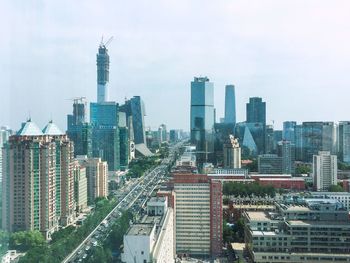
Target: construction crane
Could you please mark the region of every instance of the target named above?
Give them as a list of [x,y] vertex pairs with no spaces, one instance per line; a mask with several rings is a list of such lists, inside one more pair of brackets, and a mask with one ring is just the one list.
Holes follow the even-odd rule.
[[102,35],[100,46],[107,47],[113,39],[113,36],[111,36],[104,44],[103,40],[103,36]]

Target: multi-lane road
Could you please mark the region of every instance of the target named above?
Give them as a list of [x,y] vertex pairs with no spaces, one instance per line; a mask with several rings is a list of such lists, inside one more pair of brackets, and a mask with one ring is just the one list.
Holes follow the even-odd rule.
[[134,180],[115,193],[119,200],[117,204],[114,208],[86,238],[78,247],[74,249],[70,255],[62,262],[64,263],[83,262],[90,255],[90,251],[93,246],[97,246],[103,242],[107,238],[111,231],[111,227],[116,220],[121,216],[123,211],[130,210],[135,213],[140,210],[145,203],[149,198],[156,187],[163,182],[167,174],[169,165],[176,159],[176,153],[183,143],[178,143],[170,148],[168,157],[162,160],[161,164],[140,178]]

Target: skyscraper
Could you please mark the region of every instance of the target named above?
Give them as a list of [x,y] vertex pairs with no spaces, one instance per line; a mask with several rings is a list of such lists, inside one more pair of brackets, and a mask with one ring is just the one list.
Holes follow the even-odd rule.
[[233,85],[226,85],[225,90],[225,123],[231,123],[235,124],[236,122],[236,111],[235,92],[235,86]]
[[108,101],[108,94],[109,72],[109,59],[108,50],[103,42],[101,42],[101,43],[98,50],[98,54],[96,55],[97,69],[97,102],[100,103]]
[[191,143],[196,145],[198,154],[197,159],[199,163],[208,162],[212,157],[214,149],[214,140],[213,136],[214,128],[214,86],[207,77],[195,77],[191,84],[191,111],[190,115]]
[[11,136],[3,148],[4,160],[4,174],[2,187],[3,191],[3,220],[2,224],[3,228],[8,231],[33,230],[40,230],[48,239],[54,231],[58,230],[59,225],[65,226],[73,221],[75,214],[73,164],[73,144],[66,135],[61,132],[54,123],[50,122],[42,131],[29,119],[21,128],[16,135]]
[[120,146],[119,129],[118,125],[119,121],[119,107],[118,103],[114,102],[105,102],[101,103],[90,103],[90,116],[92,128],[92,147],[93,157],[100,157],[103,161],[107,161],[108,165],[108,169],[111,171],[115,171],[120,169]]
[[86,155],[90,157],[92,156],[92,128],[90,124],[86,120],[87,103],[84,97],[79,98],[75,98],[73,105],[73,114],[67,115],[67,134],[74,143],[74,156],[81,155]]
[[313,156],[313,166],[314,186],[317,191],[328,191],[330,186],[335,185],[337,185],[337,156],[335,155],[331,155],[330,152],[324,151],[320,151],[318,154]]
[[339,152],[340,160],[345,163],[350,163],[350,122],[348,121],[343,121],[339,123]]
[[294,174],[295,172],[295,145],[293,144],[289,141],[284,140],[279,142],[278,141],[277,153],[278,151],[278,156],[282,157],[282,174]]
[[337,153],[336,152],[336,127],[333,122],[303,122],[302,127],[303,125],[302,136],[303,161],[308,162],[312,162],[313,156],[317,154],[320,151],[328,151],[333,154]]
[[297,143],[296,142],[296,136],[295,131],[297,123],[294,121],[286,121],[284,122],[283,123],[283,132],[282,139],[288,141],[289,141],[293,144]]
[[266,123],[266,103],[262,101],[262,98],[257,97],[253,97],[249,99],[249,103],[247,103],[246,108],[246,122],[249,123],[262,123],[265,127]]

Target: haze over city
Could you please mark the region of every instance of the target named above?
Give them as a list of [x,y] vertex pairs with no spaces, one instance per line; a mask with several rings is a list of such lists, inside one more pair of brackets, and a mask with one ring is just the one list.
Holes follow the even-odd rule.
[[245,105],[249,97],[260,96],[267,102],[267,123],[275,119],[276,128],[280,128],[283,120],[326,120],[335,121],[348,119],[348,103],[350,77],[348,73],[350,57],[350,19],[348,12],[350,5],[349,1],[256,1],[243,1],[60,1],[55,3],[47,1],[3,1],[0,16],[2,39],[0,43],[0,74],[2,85],[0,123],[19,130],[19,120],[23,121],[30,115],[41,127],[52,117],[61,128],[66,130],[66,115],[72,111],[72,97],[85,96],[88,101],[96,101],[96,52],[102,36],[115,38],[108,47],[110,58],[110,99],[123,103],[125,99],[139,94],[145,102],[147,116],[145,125],[155,127],[164,122],[171,128],[189,129],[190,84],[194,76],[207,76],[214,83],[215,105],[218,119],[223,116],[224,102],[224,85],[232,84],[236,85],[237,121],[245,121]]

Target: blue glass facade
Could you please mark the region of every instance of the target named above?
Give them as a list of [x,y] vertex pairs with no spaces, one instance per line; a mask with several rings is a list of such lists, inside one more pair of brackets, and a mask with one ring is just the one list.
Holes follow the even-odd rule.
[[214,151],[214,140],[213,136],[214,130],[214,87],[213,83],[209,82],[209,79],[205,77],[203,78],[199,78],[195,77],[191,84],[191,108],[190,119],[191,139],[191,143],[197,146],[197,152],[203,153],[199,156],[199,162],[205,162],[211,159]]
[[263,99],[258,97],[254,97],[249,99],[249,103],[247,103],[246,108],[246,122],[249,123],[261,123],[264,125],[266,125],[266,103],[261,100]]
[[111,171],[120,170],[120,152],[118,119],[118,115],[119,105],[114,102],[107,102],[103,103],[90,103],[90,116],[92,128],[92,151],[93,157],[100,157],[103,161],[107,161],[108,165],[108,169]]
[[236,122],[236,111],[235,92],[235,86],[233,85],[226,85],[225,90],[225,123],[231,123],[235,124]]
[[287,122],[283,122],[283,139],[287,141],[289,141],[293,144],[297,143],[296,142],[296,137],[295,130],[297,123],[294,121],[285,121]]

